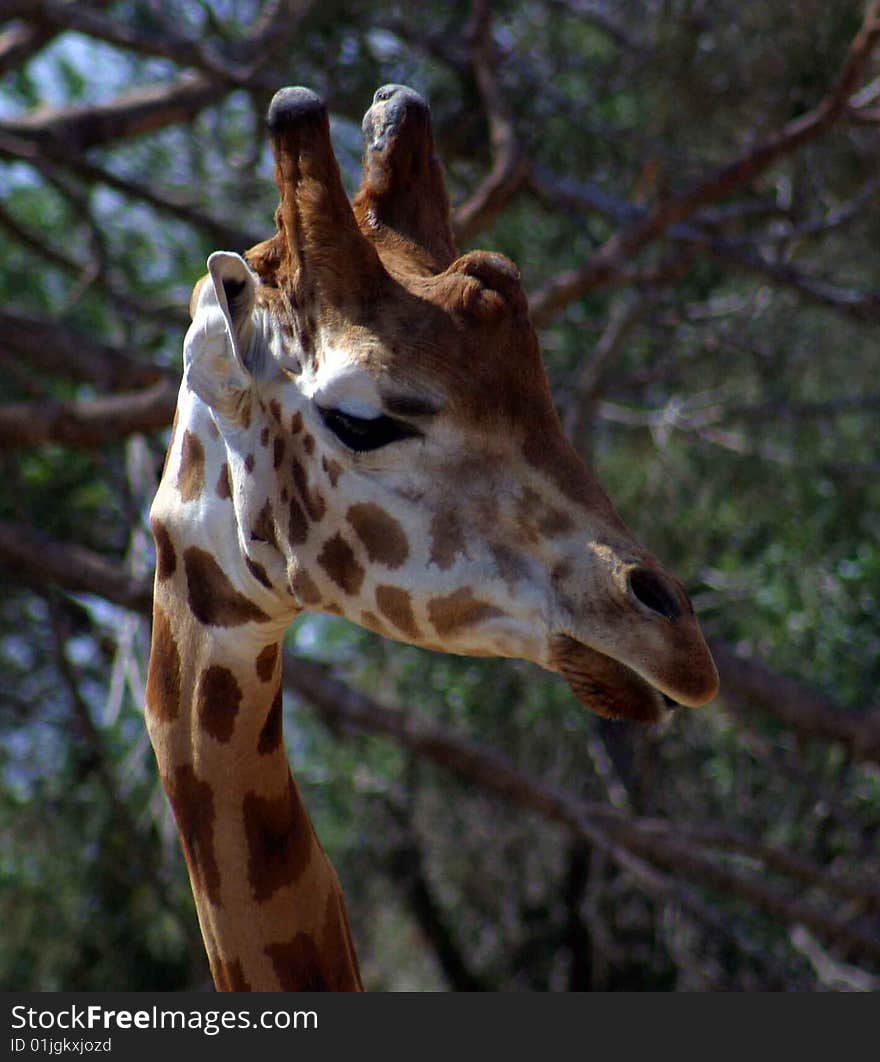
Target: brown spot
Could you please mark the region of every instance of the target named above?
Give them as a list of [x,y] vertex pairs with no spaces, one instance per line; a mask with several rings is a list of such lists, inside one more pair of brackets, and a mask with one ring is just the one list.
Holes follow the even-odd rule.
[[474,597],[470,587],[464,587],[448,595],[432,599],[428,605],[428,615],[438,634],[444,637],[462,628],[475,625],[503,614],[500,609]]
[[270,432],[267,426],[261,430],[260,439],[260,444],[264,447],[268,446]]
[[320,590],[304,568],[298,567],[291,580],[291,588],[297,600],[306,605],[314,605],[320,602],[322,596]]
[[464,535],[458,517],[454,511],[450,510],[436,512],[432,519],[429,531],[431,543],[430,561],[443,570],[449,569],[453,564],[458,553],[466,555]]
[[325,960],[313,938],[300,930],[289,942],[269,944],[263,950],[272,963],[282,991],[289,992],[329,992],[334,990],[334,986],[329,982],[323,968]]
[[282,437],[276,436],[273,443],[273,467],[277,470],[282,464],[285,451],[285,443]]
[[312,494],[310,490],[307,475],[301,463],[295,457],[292,462],[292,468],[293,480],[308,515],[312,521],[320,521],[326,512],[326,505],[321,495],[316,492]]
[[385,625],[372,611],[364,610],[361,614],[361,623],[367,628],[381,634],[386,634],[386,629]]
[[364,545],[370,560],[381,563],[392,569],[400,567],[406,560],[409,554],[409,548],[406,536],[399,522],[377,505],[370,503],[353,504],[348,510],[347,519]]
[[250,992],[252,989],[244,974],[240,960],[225,961],[215,957],[211,962],[212,975],[214,979],[216,990],[226,992]]
[[282,503],[286,505],[288,503],[290,495],[288,489],[285,485],[281,491],[281,499]]
[[217,482],[215,489],[217,496],[223,499],[228,499],[232,497],[228,463],[224,462],[221,467]]
[[268,589],[273,589],[271,581],[263,565],[255,561],[250,556],[245,556],[245,563],[248,569],[255,579]]
[[517,502],[517,516],[521,534],[531,541],[537,541],[540,536],[551,536],[569,532],[574,529],[575,523],[571,515],[548,502],[537,492],[526,486]]
[[363,990],[356,953],[341,892],[337,888],[329,891],[323,915],[323,925],[317,926],[313,936],[300,930],[290,941],[271,943],[263,951],[271,960],[282,991],[297,991],[355,992]]
[[205,457],[204,450],[201,440],[189,430],[185,430],[182,441],[180,466],[178,470],[177,487],[183,501],[190,501],[199,497],[204,489]]
[[539,535],[536,523],[539,508],[542,504],[540,495],[529,487],[525,487],[516,502],[516,516],[517,532],[520,539],[533,544],[539,540]]
[[222,627],[238,626],[248,622],[266,622],[269,618],[260,608],[236,590],[211,554],[197,547],[189,547],[184,553],[184,563],[187,579],[189,604],[194,615],[203,624]]
[[499,574],[504,581],[508,589],[512,592],[519,581],[525,578],[528,573],[528,566],[520,553],[506,546],[498,543],[490,543],[489,548]]
[[298,411],[291,416],[290,432],[292,435],[296,435],[302,430],[303,424],[303,420],[302,413]]
[[220,875],[215,854],[213,837],[215,816],[213,796],[211,785],[197,778],[192,765],[188,764],[176,768],[173,778],[162,777],[175,818],[185,859],[194,891],[203,893],[212,904],[220,905]]
[[257,750],[259,755],[268,755],[276,751],[282,743],[283,723],[283,704],[281,687],[279,686],[259,736]]
[[242,696],[241,690],[236,679],[230,670],[219,665],[211,665],[203,671],[199,678],[196,696],[197,710],[200,724],[208,733],[222,743],[226,743],[231,739]]
[[418,640],[420,634],[411,605],[411,595],[406,591],[396,587],[385,585],[381,585],[376,588],[376,602],[380,613],[412,640]]
[[315,446],[315,441],[312,435],[307,433],[303,439],[303,447],[307,454],[311,456],[314,452]]
[[568,513],[549,504],[545,504],[542,508],[539,519],[539,528],[542,533],[549,536],[571,532],[576,524],[573,519]]
[[251,539],[277,547],[277,541],[274,517],[270,500],[267,500],[259,513],[251,531]]
[[254,793],[246,794],[243,804],[243,818],[248,847],[248,875],[257,903],[268,901],[277,890],[298,880],[307,868],[315,842],[311,824],[292,776],[288,772],[288,784],[282,794],[274,798],[264,798]]
[[156,547],[157,561],[156,571],[157,579],[161,582],[171,577],[176,569],[176,555],[172,540],[164,524],[154,517],[149,520]]
[[280,424],[281,420],[282,411],[280,403],[275,398],[269,402],[269,409],[275,421]]
[[351,596],[360,590],[365,572],[356,559],[353,550],[340,534],[336,534],[326,541],[318,558],[318,562],[334,583]]
[[181,687],[180,656],[168,619],[160,607],[154,604],[153,615],[152,640],[145,695],[146,707],[151,716],[164,722],[176,720],[179,711]]
[[218,439],[220,435],[219,429],[212,416],[212,418],[208,420],[207,426],[209,435],[214,439]]
[[246,457],[245,462],[245,466],[246,470],[249,474],[253,472],[255,465],[255,458],[253,453],[249,453]]
[[322,466],[331,483],[331,486],[335,487],[343,468],[334,460],[322,456]]
[[298,501],[291,497],[289,505],[288,539],[292,545],[305,543],[308,537],[308,523],[304,512]]
[[324,918],[323,947],[322,951],[325,956],[332,956],[337,966],[338,972],[333,979],[336,991],[354,991],[362,988],[356,952],[344,903],[343,894],[337,889],[328,892]]
[[272,678],[278,657],[279,648],[278,643],[272,643],[264,648],[257,657],[255,665],[257,674],[262,681],[267,682]]

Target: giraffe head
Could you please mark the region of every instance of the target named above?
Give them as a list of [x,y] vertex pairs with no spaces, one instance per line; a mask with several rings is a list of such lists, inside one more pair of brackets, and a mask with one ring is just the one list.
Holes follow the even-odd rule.
[[551,398],[517,268],[501,255],[473,251],[457,258],[448,222],[448,204],[425,103],[409,88],[380,88],[365,118],[364,178],[353,207],[346,197],[330,141],[327,113],[319,99],[305,88],[284,89],[272,101],[268,117],[280,194],[276,234],[244,256],[216,252],[194,294],[185,354],[188,418],[177,477],[186,479],[194,452],[206,490],[184,519],[192,541],[204,540],[237,594],[282,623],[302,608],[335,613],[399,640],[459,654],[517,656],[562,673],[583,704],[605,716],[658,720],[667,699],[695,707],[714,697],[718,677],[686,592],[633,537],[564,435]]

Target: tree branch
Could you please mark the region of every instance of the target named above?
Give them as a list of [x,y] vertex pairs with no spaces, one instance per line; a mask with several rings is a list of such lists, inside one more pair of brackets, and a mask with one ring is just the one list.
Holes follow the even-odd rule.
[[181,66],[202,71],[227,88],[240,87],[272,92],[277,86],[273,79],[263,79],[258,71],[266,62],[266,54],[271,55],[291,37],[312,6],[312,0],[281,0],[260,19],[251,37],[222,49],[178,33],[171,18],[165,19],[157,30],[132,25],[104,15],[75,0],[43,0],[33,5],[31,19],[58,32],[69,30],[87,35],[142,56],[161,56]]
[[444,912],[435,895],[426,871],[422,851],[409,823],[400,823],[404,830],[404,839],[391,851],[387,864],[388,873],[403,893],[407,905],[420,929],[430,943],[449,986],[456,991],[486,991],[491,987],[469,969]]
[[171,424],[177,397],[177,387],[170,379],[162,379],[145,390],[66,402],[51,400],[43,400],[0,405],[0,450],[55,443],[83,447],[97,447],[135,433],[155,431]]
[[659,202],[650,210],[615,234],[580,268],[561,273],[543,285],[530,299],[532,318],[537,327],[545,325],[564,307],[596,288],[607,284],[624,265],[644,247],[675,225],[691,217],[699,208],[717,202],[752,180],[773,163],[826,132],[847,110],[849,98],[855,90],[880,36],[880,0],[872,0],[860,29],[851,45],[837,80],[824,98],[813,110],[789,123],[778,133],[750,149],[681,193]]
[[690,243],[700,243],[717,260],[763,277],[772,285],[793,290],[811,302],[836,310],[858,320],[880,321],[880,292],[875,292],[847,289],[808,275],[785,262],[768,260],[759,252],[717,237],[710,237],[687,226],[687,231],[680,233],[671,230],[670,235],[677,239],[683,239]]
[[489,225],[504,209],[527,175],[528,167],[517,137],[513,116],[505,100],[498,81],[493,49],[491,27],[491,7],[487,0],[474,0],[469,30],[471,62],[489,128],[492,163],[490,172],[469,197],[453,211],[452,226],[457,243],[464,244]]
[[53,30],[32,25],[22,24],[7,30],[0,34],[0,77],[24,64],[30,57],[40,50],[56,36]]
[[76,381],[88,383],[102,391],[144,388],[156,383],[157,379],[178,379],[178,373],[165,370],[156,365],[139,361],[120,348],[99,342],[90,335],[56,320],[29,316],[0,309],[0,351],[45,373],[57,374]]
[[[61,251],[29,229],[22,225],[0,206],[0,228],[4,229],[18,242],[34,254],[61,271],[78,278],[74,288],[79,296],[87,286],[93,285],[107,294],[116,305],[133,314],[153,319],[159,319],[165,325],[175,322],[187,326],[189,322],[189,315],[185,309],[176,304],[164,305],[139,298],[110,280],[101,269],[96,270],[93,262],[80,262],[65,251]],[[0,130],[0,144],[4,135]]]
[[92,594],[136,612],[149,615],[152,599],[152,582],[133,579],[119,562],[106,558],[92,550],[76,544],[57,542],[31,526],[0,520],[0,559],[8,571],[18,578],[42,588],[48,585],[56,585],[70,592]]
[[105,168],[91,162],[83,156],[48,142],[38,144],[18,136],[0,132],[0,156],[25,161],[49,177],[64,169],[90,184],[102,184],[132,198],[139,199],[160,211],[205,231],[216,241],[228,249],[241,251],[260,242],[260,238],[222,220],[206,215],[184,202],[160,195],[151,187],[120,176]]
[[810,740],[831,740],[841,743],[854,759],[880,763],[880,706],[858,713],[847,711],[822,692],[804,682],[778,674],[761,661],[741,654],[726,642],[712,638],[710,646],[720,673],[723,704],[734,708],[735,714],[749,716],[756,711],[795,731],[799,737]]
[[[829,939],[873,959],[880,959],[880,936],[875,930],[841,914],[830,913],[789,894],[780,886],[761,881],[716,862],[707,852],[683,840],[675,823],[660,831],[655,823],[633,819],[603,805],[586,804],[521,772],[500,753],[423,720],[381,706],[332,676],[327,666],[298,657],[286,658],[285,685],[311,702],[330,725],[347,733],[370,733],[389,737],[418,755],[449,770],[483,790],[567,827],[580,837],[619,858],[617,848],[699,885],[741,898],[772,917],[791,924],[802,923]],[[780,858],[772,869],[785,873],[786,859]]]
[[62,107],[46,107],[21,117],[0,121],[0,131],[66,152],[79,153],[88,148],[147,134],[168,126],[192,120],[201,110],[216,104],[226,89],[214,79],[202,74],[185,74],[178,78],[159,84],[139,88],[123,94],[108,103]]

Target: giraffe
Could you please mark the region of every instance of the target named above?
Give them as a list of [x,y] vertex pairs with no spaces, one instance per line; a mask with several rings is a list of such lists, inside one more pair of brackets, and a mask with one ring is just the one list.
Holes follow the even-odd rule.
[[162,781],[175,816],[214,981],[219,990],[361,990],[361,980],[340,883],[317,837],[288,764],[282,733],[281,642],[289,623],[304,609],[337,614],[393,639],[450,653],[523,658],[560,673],[583,704],[604,716],[657,722],[673,703],[699,707],[716,695],[718,675],[685,590],[634,537],[565,437],[553,405],[517,268],[500,254],[476,251],[458,257],[449,224],[449,204],[425,101],[407,86],[379,88],[364,119],[365,148],[362,187],[349,203],[332,148],[326,107],[306,88],[281,89],[270,103],[267,120],[280,196],[275,234],[243,255],[215,252],[193,294],[181,389],[166,462],[150,515],[157,555],[152,642],[146,694],[146,718]]

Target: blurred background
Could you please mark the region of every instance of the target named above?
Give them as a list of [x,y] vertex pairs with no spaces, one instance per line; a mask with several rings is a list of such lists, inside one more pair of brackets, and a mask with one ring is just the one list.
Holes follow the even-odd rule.
[[540,0],[367,3],[354,0],[6,0],[0,4],[0,979],[3,989],[180,989],[206,986],[208,974],[182,858],[142,721],[153,555],[146,519],[173,413],[189,293],[213,249],[242,250],[272,233],[276,196],[262,115],[278,86],[305,83],[328,100],[336,149],[350,191],[358,185],[361,119],[378,85],[403,81],[430,99],[461,247],[499,250],[520,263],[563,423],[640,539],[687,582],[719,663],[723,692],[708,709],[680,712],[659,729],[608,723],[583,711],[561,680],[524,663],[457,659],[390,643],[333,617],[305,616],[290,630],[285,709],[288,750],[320,835],[342,877],[367,987],[376,990],[875,990],[880,988],[880,345],[880,4],[843,0]]

